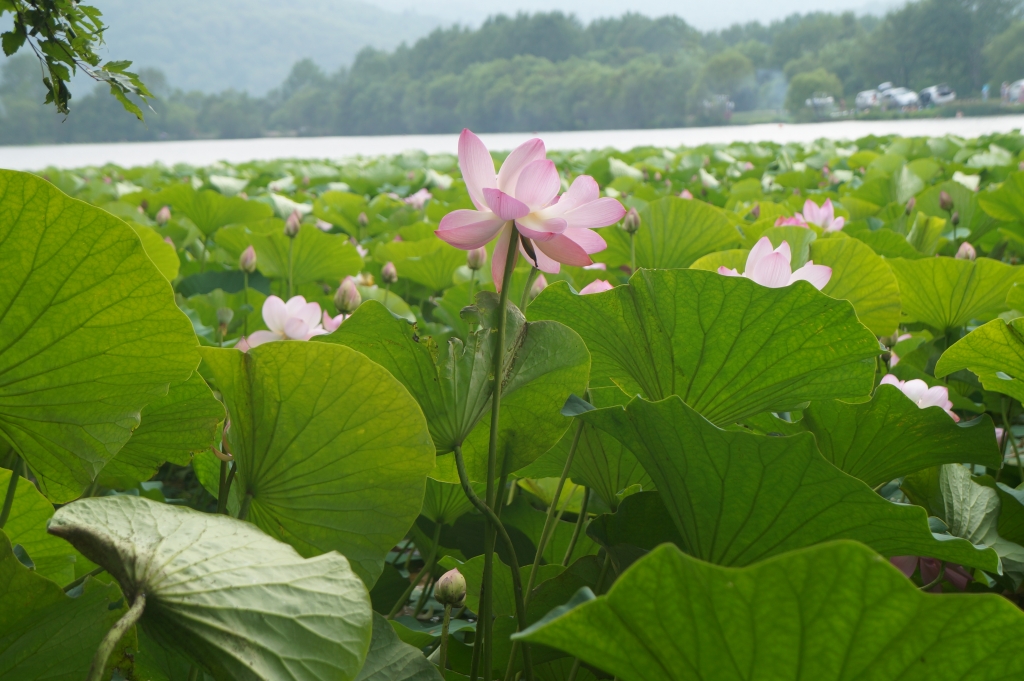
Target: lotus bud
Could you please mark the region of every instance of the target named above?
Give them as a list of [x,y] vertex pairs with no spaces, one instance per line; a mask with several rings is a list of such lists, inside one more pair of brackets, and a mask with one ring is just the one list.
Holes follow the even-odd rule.
[[169,237],[165,236],[163,240],[166,243],[173,248],[177,248],[173,240]]
[[940,208],[944,211],[950,211],[953,207],[953,201],[951,196],[944,190],[940,191],[939,198],[939,202]]
[[243,271],[251,274],[256,270],[257,256],[253,246],[249,245],[242,253],[239,260],[239,268]]
[[951,224],[955,227],[960,223],[960,217],[958,212],[954,211],[951,216],[950,220]]
[[149,204],[148,200],[144,199],[139,203],[139,208],[141,208],[143,213],[149,209]]
[[634,234],[640,229],[641,219],[635,207],[634,208],[630,208],[623,219],[622,225],[622,229],[632,236]]
[[340,284],[334,296],[334,303],[338,312],[342,314],[351,314],[361,304],[361,296],[357,286],[356,280],[351,276],[347,276]]
[[532,299],[539,295],[548,285],[546,279],[542,273],[533,283],[530,290],[530,298]]
[[357,220],[360,226],[361,227],[365,227],[369,224],[369,219],[365,212],[362,212],[358,215]]
[[761,214],[761,210],[759,202],[752,207],[750,214],[753,218],[755,220],[759,219]]
[[297,234],[299,230],[301,222],[301,217],[297,209],[289,215],[286,221],[284,229],[284,234],[290,238],[294,238]]
[[381,271],[381,279],[387,284],[392,284],[396,282],[398,277],[396,267],[393,262],[389,261],[383,267]]
[[467,251],[467,264],[468,268],[474,271],[481,269],[487,261],[487,253],[485,247],[482,246],[478,248]]
[[445,606],[460,607],[464,604],[467,591],[467,586],[465,578],[458,569],[453,569],[441,576],[437,581],[434,588],[434,598],[441,604]]
[[170,221],[171,217],[171,212],[169,207],[165,205],[158,211],[155,217],[156,222],[160,226],[164,226]]
[[959,248],[955,256],[956,259],[969,260],[975,260],[977,255],[976,250],[969,242],[963,242]]
[[907,203],[905,211],[906,215],[910,215],[914,209],[916,205],[916,197],[911,197]]
[[660,172],[656,171],[654,175],[654,180],[659,182],[662,180],[662,176]]

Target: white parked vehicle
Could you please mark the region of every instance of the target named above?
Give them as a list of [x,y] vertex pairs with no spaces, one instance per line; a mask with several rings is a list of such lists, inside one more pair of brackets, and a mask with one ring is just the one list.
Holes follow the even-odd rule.
[[919,99],[918,94],[904,87],[896,87],[885,90],[882,94],[881,99],[883,108],[892,109],[903,109],[916,108],[919,104]]
[[864,111],[879,106],[880,100],[880,95],[878,90],[872,89],[859,92],[856,96],[855,101],[855,106],[858,111]]
[[919,94],[920,103],[922,107],[939,106],[951,103],[956,99],[956,93],[947,84],[940,84],[923,89]]

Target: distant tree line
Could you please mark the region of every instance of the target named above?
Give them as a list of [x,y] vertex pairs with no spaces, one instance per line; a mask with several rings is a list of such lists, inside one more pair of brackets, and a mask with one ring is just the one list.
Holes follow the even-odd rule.
[[676,17],[653,19],[635,14],[585,24],[560,13],[492,17],[478,29],[455,27],[439,30],[391,53],[365,48],[351,66],[329,75],[309,59],[296,63],[286,81],[262,98],[233,90],[209,94],[176,90],[159,72],[144,69],[141,75],[157,98],[144,124],[124,115],[119,104],[102,91],[71,101],[72,115],[56,117],[40,104],[45,95],[35,59],[23,54],[3,62],[0,83],[0,144],[208,138],[239,138],[272,135],[356,135],[455,132],[467,126],[481,132],[672,127],[714,120],[717,101],[731,100],[736,111],[784,108],[788,84],[826,83],[842,99],[887,80],[915,89],[946,82],[964,96],[976,96],[985,82],[998,94],[1001,81],[1024,78],[1024,25],[1021,0],[921,0],[879,17],[821,13],[795,15],[770,24],[750,23],[703,34]]

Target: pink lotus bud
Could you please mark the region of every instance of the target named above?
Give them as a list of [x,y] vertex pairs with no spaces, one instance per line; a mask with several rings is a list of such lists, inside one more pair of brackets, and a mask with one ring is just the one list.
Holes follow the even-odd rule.
[[284,234],[290,238],[294,238],[297,234],[299,230],[301,222],[301,217],[297,209],[289,215],[286,221],[284,229]]
[[910,215],[914,209],[916,205],[916,197],[911,197],[907,202],[905,211],[906,215]]
[[351,314],[361,304],[361,296],[357,286],[356,280],[351,276],[347,276],[340,284],[334,296],[334,304],[339,313],[346,314]]
[[975,260],[977,256],[976,249],[968,242],[963,242],[957,251],[955,258],[965,260]]
[[654,176],[654,180],[659,182],[662,180],[662,176],[660,172],[656,171]]
[[441,576],[437,581],[434,588],[434,598],[441,604],[445,606],[460,607],[464,604],[467,591],[467,586],[465,578],[456,568]]
[[756,220],[760,218],[761,212],[761,208],[759,202],[753,206],[749,214]]
[[939,200],[939,204],[941,209],[948,212],[953,208],[953,201],[951,197],[948,192],[944,191],[940,191]]
[[692,200],[694,198],[692,194],[689,190],[685,189],[680,193],[679,198],[680,198],[688,200]]
[[487,255],[486,248],[482,246],[478,248],[467,251],[467,266],[474,271],[481,269],[487,261]]
[[169,237],[164,237],[164,242],[171,246],[176,248],[176,246],[172,239]]
[[951,216],[950,220],[951,224],[955,227],[960,223],[960,216],[958,211],[954,211]]
[[243,352],[248,352],[250,347],[245,337],[241,337],[237,342],[234,347],[234,348]]
[[639,229],[641,224],[641,220],[635,206],[628,211],[623,219],[622,225],[622,229],[631,235],[635,234]]
[[368,217],[365,212],[361,212],[356,219],[361,227],[364,227],[368,225],[369,221]]
[[548,285],[546,279],[542,273],[534,282],[530,290],[530,298],[533,299],[543,291]]
[[156,222],[159,226],[163,226],[167,224],[171,219],[171,211],[169,207],[165,205],[158,211],[155,217]]
[[389,261],[382,267],[381,274],[382,280],[387,284],[392,284],[396,282],[398,277],[397,269],[393,262]]
[[257,256],[253,246],[249,245],[242,253],[239,260],[239,268],[243,271],[251,274],[256,270]]

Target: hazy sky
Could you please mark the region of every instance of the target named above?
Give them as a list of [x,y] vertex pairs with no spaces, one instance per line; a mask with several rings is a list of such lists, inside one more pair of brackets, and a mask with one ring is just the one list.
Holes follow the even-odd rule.
[[599,17],[620,15],[626,11],[634,11],[653,16],[676,14],[692,25],[703,30],[723,28],[733,24],[751,21],[769,21],[799,12],[823,11],[838,12],[850,10],[860,13],[882,14],[888,9],[905,3],[901,0],[626,0],[497,0],[362,0],[369,4],[393,11],[411,11],[424,15],[439,17],[444,21],[477,24],[489,15],[500,13],[510,14],[519,11],[544,11],[559,10],[574,14],[587,21]]

